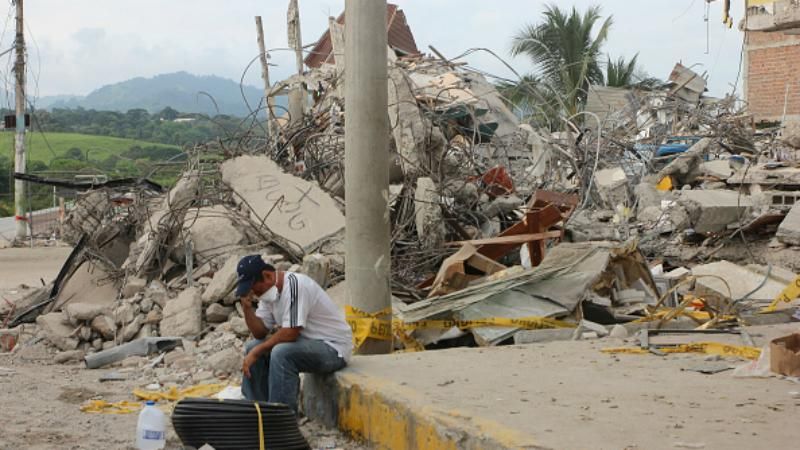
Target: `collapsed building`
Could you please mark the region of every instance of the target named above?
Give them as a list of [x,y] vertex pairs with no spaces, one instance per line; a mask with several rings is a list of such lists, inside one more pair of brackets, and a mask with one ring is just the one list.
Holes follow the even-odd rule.
[[[393,310],[401,325],[394,330],[397,348],[419,349],[453,345],[497,345],[538,340],[530,330],[567,328],[564,337],[602,336],[607,326],[680,318],[690,308],[689,326],[731,327],[755,310],[768,306],[798,269],[797,258],[782,267],[762,257],[761,265],[714,261],[714,254],[741,237],[763,247],[790,251],[800,245],[800,172],[797,147],[776,128],[757,129],[753,115],[731,98],[707,98],[704,77],[678,63],[663,90],[590,88],[585,118],[568,120],[562,132],[538,129],[520,120],[486,75],[458,61],[419,53],[402,11],[392,6],[387,14],[390,48],[388,93],[392,159],[388,200],[391,213]],[[344,123],[347,119],[344,86],[343,19],[334,20],[306,62],[310,69],[273,86],[269,97],[300,89],[309,100],[303,118],[282,121],[267,141],[252,138],[257,130],[189,150],[185,172],[170,190],[149,182],[94,187],[83,194],[65,221],[63,238],[75,248],[56,280],[17,302],[14,312],[4,311],[10,328],[35,321],[43,338],[63,352],[83,356],[109,351],[128,342],[159,337],[181,338],[198,342],[211,370],[237,371],[240,341],[250,335],[233,294],[236,262],[244,254],[259,253],[281,270],[304,271],[340,300],[344,281]],[[165,360],[171,366],[186,367],[187,354]],[[723,287],[700,280],[709,276],[724,279]]]

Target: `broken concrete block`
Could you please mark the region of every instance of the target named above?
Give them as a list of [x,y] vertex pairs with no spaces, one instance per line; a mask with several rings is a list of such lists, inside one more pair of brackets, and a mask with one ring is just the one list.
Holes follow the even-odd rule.
[[221,165],[222,179],[236,192],[235,201],[245,200],[257,217],[252,217],[258,224],[265,215],[264,223],[272,233],[296,244],[306,251],[311,251],[321,242],[341,232],[344,228],[344,216],[333,199],[315,184],[283,172],[277,164],[265,156],[241,156],[226,161]]
[[322,254],[316,253],[304,257],[301,272],[311,278],[324,289],[327,287],[330,270],[330,259]]
[[198,335],[202,330],[202,301],[199,291],[195,288],[188,288],[182,292],[174,299],[168,300],[165,308],[163,312],[163,318],[160,323],[160,332],[162,336],[173,336],[190,337]]
[[[184,233],[190,236],[192,242],[195,259],[202,257],[208,259],[218,256],[225,258],[227,253],[249,243],[247,236],[236,225],[237,214],[223,205],[214,206],[188,210],[184,219]],[[185,246],[180,245],[175,247],[174,256],[181,261],[185,261]]]
[[70,362],[80,361],[84,358],[85,354],[82,350],[71,350],[69,351],[64,351],[57,353],[53,361],[59,364],[64,364]]
[[520,198],[515,195],[511,195],[507,196],[502,196],[497,198],[490,203],[483,209],[483,213],[489,218],[493,218],[503,214],[508,214],[521,207],[524,202]]
[[618,205],[628,205],[630,202],[630,195],[628,189],[628,180],[625,171],[620,167],[616,167],[597,171],[594,176],[594,182],[600,196],[607,208],[614,209]]
[[151,298],[147,297],[144,297],[139,304],[141,309],[141,312],[146,314],[150,312],[155,303],[154,302]]
[[163,308],[166,304],[168,297],[167,290],[163,283],[157,280],[153,280],[148,286],[145,291],[145,298],[149,298],[156,304]]
[[145,316],[141,315],[137,315],[134,320],[123,327],[121,334],[121,342],[127,342],[133,339],[137,335],[145,321]]
[[131,276],[126,279],[125,284],[122,290],[122,298],[129,298],[144,290],[147,284],[146,280],[142,278]]
[[684,207],[688,213],[691,225],[695,232],[703,234],[724,231],[728,226],[748,219],[749,210],[752,205],[750,197],[735,191],[721,190],[713,191],[691,190],[689,191],[681,191],[678,204]]
[[733,170],[730,166],[728,160],[722,160],[719,159],[715,160],[707,161],[701,164],[701,170],[704,175],[722,180],[726,180],[733,175]]
[[161,311],[154,309],[149,312],[148,312],[146,316],[145,323],[150,324],[155,324],[159,323],[162,319],[162,315]]
[[241,370],[243,355],[242,351],[232,347],[229,347],[218,352],[210,356],[204,360],[203,365],[217,373],[232,374],[236,373]]
[[235,288],[237,273],[236,268],[240,259],[240,255],[235,255],[228,258],[224,265],[216,272],[208,285],[205,289],[202,295],[202,300],[204,305],[208,305],[216,302],[226,297]]
[[72,324],[76,324],[82,321],[90,321],[99,315],[110,313],[110,308],[105,305],[88,303],[68,303],[62,310],[66,319]]
[[779,226],[775,237],[782,243],[790,245],[800,246],[800,202],[795,204]]
[[117,324],[121,326],[129,323],[133,321],[136,315],[136,311],[134,306],[128,303],[123,303],[114,310],[113,315],[115,320]]
[[445,225],[440,205],[440,196],[436,185],[431,178],[425,177],[417,178],[417,186],[415,192],[415,220],[419,241],[424,248],[434,248],[441,244],[446,232]]
[[51,344],[64,351],[73,350],[77,348],[79,344],[78,339],[72,337],[74,328],[68,325],[64,322],[64,318],[61,313],[55,312],[54,313],[44,314],[37,317],[36,322],[39,327],[43,332],[45,337]]
[[217,303],[212,303],[206,310],[206,320],[210,323],[221,323],[227,321],[230,314],[234,309],[233,307],[226,307],[222,305]]
[[586,331],[592,332],[596,333],[597,336],[602,337],[606,336],[610,333],[603,325],[590,321],[584,319],[580,321],[579,326]]
[[106,315],[100,315],[92,319],[90,326],[94,330],[100,334],[104,339],[109,340],[114,338],[117,328],[115,321]]

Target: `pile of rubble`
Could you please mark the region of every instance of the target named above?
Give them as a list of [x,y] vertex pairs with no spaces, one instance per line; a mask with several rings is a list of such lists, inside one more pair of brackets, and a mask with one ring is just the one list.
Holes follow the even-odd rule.
[[[678,64],[663,91],[621,91],[619,104],[603,103],[608,90],[590,87],[589,104],[602,106],[564,121],[563,131],[537,130],[521,121],[486,76],[460,63],[419,55],[397,58],[390,54],[388,113],[392,128],[389,204],[392,224],[392,280],[395,314],[405,325],[401,342],[425,345],[493,345],[530,339],[527,329],[545,326],[528,318],[543,318],[603,336],[604,325],[655,320],[665,307],[702,309],[708,327],[734,323],[729,318],[769,303],[793,277],[800,257],[783,269],[765,259],[763,266],[739,266],[728,262],[700,265],[725,246],[775,236],[772,247],[800,246],[800,158],[791,138],[779,135],[780,128],[758,130],[733,99],[706,99],[704,78]],[[252,138],[254,131],[190,151],[185,172],[169,192],[154,183],[94,188],[83,195],[65,223],[65,238],[75,249],[54,283],[19,302],[11,326],[35,320],[47,340],[62,351],[101,352],[131,341],[161,336],[195,340],[197,348],[173,351],[167,362],[179,366],[198,353],[210,356],[208,368],[236,370],[240,351],[237,342],[249,334],[233,292],[237,258],[258,252],[279,269],[306,272],[326,288],[341,282],[344,268],[344,123],[346,116],[342,57],[274,86],[270,95],[303,88],[314,100],[303,120],[284,120],[267,141]],[[457,326],[427,328],[413,324],[428,321],[458,321]],[[722,288],[705,279],[722,278]]]

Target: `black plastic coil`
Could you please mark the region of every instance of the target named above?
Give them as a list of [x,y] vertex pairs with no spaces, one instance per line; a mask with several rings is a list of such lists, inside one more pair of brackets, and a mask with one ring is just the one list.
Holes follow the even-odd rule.
[[[209,444],[217,450],[259,450],[258,414],[253,401],[200,399],[188,398],[178,402],[172,414],[172,425],[184,445],[196,448]],[[294,413],[287,405],[272,403],[257,402],[261,411],[265,450],[309,450],[309,445],[299,429]]]

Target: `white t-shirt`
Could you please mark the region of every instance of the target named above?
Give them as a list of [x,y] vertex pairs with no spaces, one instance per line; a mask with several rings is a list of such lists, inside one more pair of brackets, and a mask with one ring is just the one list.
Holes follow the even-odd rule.
[[267,292],[260,297],[258,307],[255,313],[263,322],[268,330],[277,326],[287,328],[302,327],[301,336],[311,339],[322,340],[336,350],[339,356],[349,361],[352,354],[352,329],[345,320],[344,311],[335,305],[324,290],[313,280],[306,275],[290,272],[285,272],[283,287],[276,300],[270,300]]

